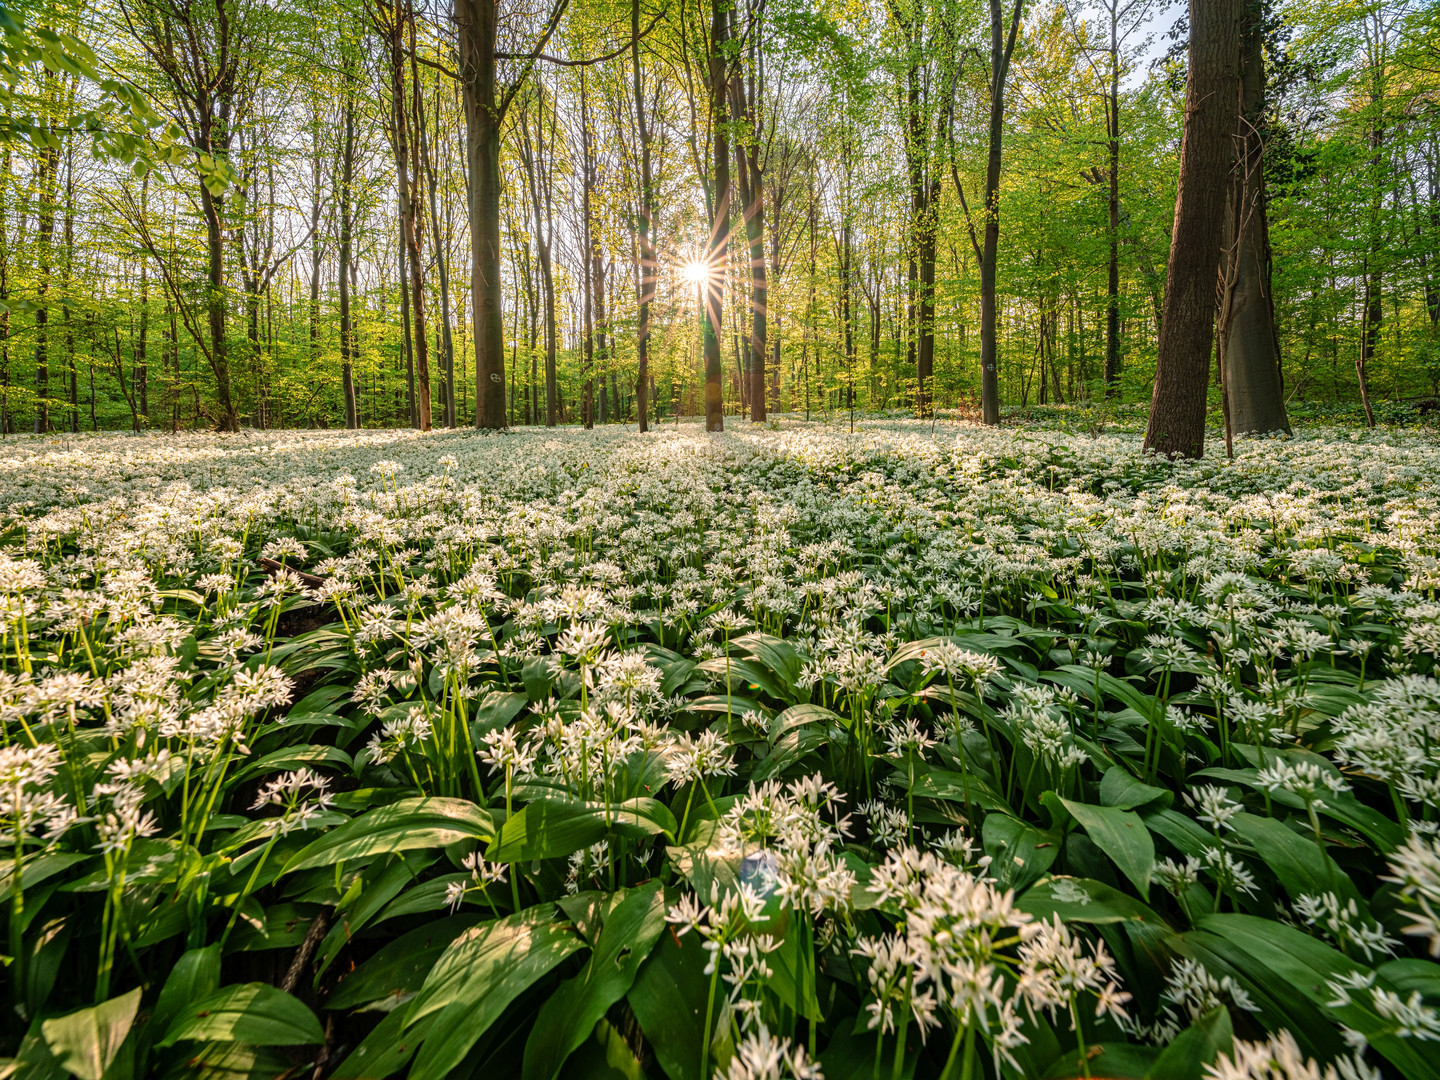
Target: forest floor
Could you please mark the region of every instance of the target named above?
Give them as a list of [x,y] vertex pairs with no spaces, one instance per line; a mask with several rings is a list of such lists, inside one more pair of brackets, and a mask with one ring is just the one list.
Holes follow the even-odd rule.
[[17,438],[0,447],[0,596],[4,597],[0,814],[13,858],[0,881],[16,1007],[0,1023],[6,1052],[81,1076],[310,1071],[340,1077],[766,1077],[1195,1076],[1225,1053],[1239,1078],[1288,1053],[1411,1078],[1440,1076],[1426,1041],[1440,1036],[1440,682],[1440,441],[1432,431],[1301,426],[1295,439],[1236,442],[1236,455],[1174,464],[1143,456],[1133,424],[1008,427],[840,417],[706,435],[691,422],[651,432],[524,429],[503,435],[394,431]]

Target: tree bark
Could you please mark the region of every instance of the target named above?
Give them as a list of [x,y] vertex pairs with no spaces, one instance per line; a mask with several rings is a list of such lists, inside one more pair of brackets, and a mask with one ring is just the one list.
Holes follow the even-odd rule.
[[705,280],[702,324],[705,377],[704,399],[706,432],[723,431],[722,380],[722,358],[718,333],[721,326],[726,255],[729,233],[730,190],[727,91],[728,60],[726,53],[729,20],[727,0],[712,0],[711,44],[708,65],[708,78],[712,125],[713,175],[713,216],[707,263],[709,270]]
[[1242,34],[1238,145],[1239,155],[1230,187],[1230,199],[1227,213],[1225,294],[1221,302],[1220,351],[1230,429],[1236,434],[1290,433],[1284,402],[1278,341],[1274,320],[1266,196],[1263,165],[1265,84],[1261,26],[1254,20]]
[[476,428],[499,430],[506,427],[503,327],[501,322],[500,153],[500,110],[496,95],[496,63],[497,6],[492,0],[456,0],[455,17],[458,25],[462,86],[466,117],[472,269],[471,286],[475,334]]
[[1152,404],[1144,447],[1166,456],[1202,457],[1222,230],[1216,225],[1223,222],[1238,108],[1239,56],[1243,0],[1191,0],[1188,79],[1178,185]]
[[55,217],[55,199],[58,171],[58,148],[47,145],[40,153],[37,165],[38,210],[37,221],[37,270],[34,355],[36,407],[33,432],[41,435],[49,430],[49,310],[47,304],[49,294]]
[[1110,83],[1107,98],[1109,158],[1108,181],[1108,230],[1107,315],[1105,369],[1105,396],[1110,399],[1119,395],[1121,370],[1119,303],[1119,237],[1120,217],[1119,184],[1120,161],[1119,94],[1120,61],[1117,8],[1110,7]]
[[343,107],[343,141],[341,155],[341,176],[339,188],[339,247],[338,284],[340,349],[342,365],[342,385],[347,429],[358,429],[359,423],[354,376],[355,350],[354,346],[350,288],[352,248],[352,188],[356,153],[355,106],[352,71],[347,65],[345,99]]
[[983,252],[981,258],[981,376],[982,418],[986,425],[999,425],[1000,419],[997,343],[996,258],[999,234],[999,197],[1004,121],[1005,87],[1022,11],[1022,0],[1017,0],[1011,14],[1007,34],[1000,0],[990,0],[991,43],[989,136],[984,196]]
[[648,431],[647,393],[649,376],[650,308],[656,292],[656,258],[652,243],[652,219],[654,208],[650,136],[645,113],[644,88],[640,64],[640,0],[632,0],[631,9],[632,48],[631,53],[632,75],[637,127],[640,145],[640,200],[638,220],[640,271],[640,293],[638,306],[636,395],[639,432]]

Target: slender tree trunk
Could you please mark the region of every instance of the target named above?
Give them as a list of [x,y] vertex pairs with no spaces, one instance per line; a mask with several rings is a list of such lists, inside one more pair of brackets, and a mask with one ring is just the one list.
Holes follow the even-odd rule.
[[751,63],[751,80],[747,90],[746,80],[737,74],[731,81],[731,112],[742,124],[735,140],[735,164],[749,256],[751,322],[745,371],[743,375],[751,422],[761,423],[766,420],[765,382],[768,291],[764,242],[764,185],[759,156],[756,101],[761,91],[757,85],[760,60],[752,40]]
[[1119,230],[1120,226],[1119,199],[1120,152],[1119,92],[1120,62],[1117,9],[1112,7],[1110,13],[1110,81],[1108,97],[1108,141],[1109,145],[1108,196],[1108,248],[1106,349],[1105,360],[1105,396],[1110,399],[1119,395],[1121,371],[1119,298]]
[[71,433],[78,433],[80,420],[78,405],[78,372],[74,344],[71,300],[74,257],[74,199],[75,183],[73,149],[73,141],[69,141],[66,148],[66,195],[64,220],[62,233],[64,241],[61,284],[61,306],[69,386],[69,407],[67,423]]
[[1242,0],[1191,0],[1189,56],[1185,116],[1175,213],[1150,418],[1144,446],[1163,455],[1202,457],[1222,230],[1216,225],[1223,222],[1237,116]]
[[39,201],[37,220],[37,269],[34,360],[36,405],[34,431],[43,434],[49,430],[49,310],[47,302],[49,297],[55,214],[55,201],[59,152],[57,147],[47,146],[41,150],[37,164],[37,185]]
[[982,419],[986,425],[999,425],[1000,409],[998,379],[996,278],[999,231],[999,201],[1004,123],[1005,88],[1022,10],[1022,0],[1017,0],[1010,16],[1008,34],[1002,16],[1001,0],[990,0],[991,41],[989,138],[984,196],[984,226],[981,265],[981,345]]
[[[451,326],[451,308],[448,253],[441,231],[441,220],[438,204],[438,179],[436,166],[431,156],[426,122],[421,106],[418,75],[415,71],[412,55],[412,74],[415,78],[416,121],[421,159],[427,182],[428,197],[434,247],[439,278],[441,310],[439,356],[444,382],[444,425],[453,429],[456,425],[454,365],[454,353]],[[438,77],[437,72],[436,114],[438,123],[439,109]],[[448,225],[449,208],[447,203],[446,213]]]
[[637,330],[637,366],[636,395],[639,432],[648,431],[648,400],[650,325],[650,311],[656,291],[656,257],[652,241],[654,202],[651,153],[651,139],[645,112],[644,87],[640,63],[640,0],[631,0],[632,49],[631,54],[632,76],[637,128],[640,145],[640,197],[638,231],[639,235],[640,287]]
[[359,419],[354,372],[355,350],[351,306],[353,182],[356,152],[355,109],[352,74],[346,66],[346,94],[343,110],[344,131],[339,192],[339,262],[338,271],[340,348],[342,365],[342,383],[347,429],[358,429]]
[[226,307],[224,269],[225,238],[222,226],[224,197],[214,195],[202,184],[200,188],[200,203],[206,227],[207,256],[207,316],[210,350],[210,363],[217,382],[217,396],[221,411],[220,430],[230,432],[239,432],[239,417],[232,395],[226,336]]
[[708,65],[708,82],[713,131],[713,217],[707,264],[709,271],[705,279],[702,324],[705,379],[704,397],[706,431],[723,431],[722,362],[719,331],[723,324],[722,311],[726,256],[728,246],[730,205],[729,142],[727,131],[728,5],[725,0],[712,0],[711,49]]
[[11,324],[9,306],[9,210],[8,197],[12,173],[12,151],[10,143],[6,143],[0,153],[0,216],[0,436],[8,435],[13,428],[9,399],[11,382],[10,353]]

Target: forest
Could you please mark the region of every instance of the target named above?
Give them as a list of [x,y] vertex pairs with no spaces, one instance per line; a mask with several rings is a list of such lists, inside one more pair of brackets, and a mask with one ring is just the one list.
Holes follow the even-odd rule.
[[[8,432],[630,423],[861,411],[984,415],[1043,405],[1148,403],[1154,379],[1183,124],[1188,15],[1157,0],[1013,4],[915,0],[814,7],[785,0],[748,0],[712,10],[693,0],[501,6],[482,27],[465,7],[151,0],[96,6],[47,3],[7,7],[6,138],[0,168],[0,424]],[[1238,214],[1219,224],[1231,256],[1209,394],[1218,408],[1229,369],[1238,431],[1283,430],[1286,409],[1410,415],[1440,394],[1440,164],[1435,92],[1440,73],[1440,25],[1427,4],[1266,3],[1246,7]]]
[[1440,1080],[1440,5],[1401,0],[450,0],[4,0],[0,10],[0,1080]]

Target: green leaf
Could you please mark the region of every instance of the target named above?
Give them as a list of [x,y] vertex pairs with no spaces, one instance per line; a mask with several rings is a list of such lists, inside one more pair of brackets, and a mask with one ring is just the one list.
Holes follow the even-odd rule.
[[296,854],[286,866],[285,873],[401,851],[440,847],[466,839],[488,839],[494,835],[494,821],[486,811],[468,800],[449,798],[423,797],[408,799],[372,810],[332,830]]
[[470,727],[472,738],[477,744],[484,735],[507,726],[527,704],[529,700],[526,694],[508,692],[492,691],[484,696],[474,711]]
[[1131,810],[1154,803],[1158,803],[1167,808],[1173,803],[1174,793],[1169,790],[1144,783],[1135,778],[1122,766],[1112,766],[1102,777],[1099,793],[1102,804],[1122,810]]
[[665,926],[665,900],[658,881],[627,893],[605,918],[589,962],[581,973],[563,983],[541,1008],[525,1048],[523,1080],[553,1080],[568,1056],[582,1044],[608,1009],[629,991],[642,961],[646,958]]
[[[1110,1080],[1145,1080],[1159,1053],[1156,1048],[1122,1043],[1102,1043],[1089,1046],[1088,1076]],[[1042,1080],[1074,1080],[1085,1075],[1078,1063],[1078,1051],[1070,1051],[1046,1071]]]
[[1368,913],[1368,906],[1352,881],[1336,863],[1311,840],[1297,833],[1280,821],[1247,813],[1233,815],[1230,823],[1238,836],[1251,846],[1275,875],[1293,900],[1304,894],[1317,895],[1333,891],[1342,901],[1355,899],[1362,912]]
[[827,725],[843,726],[846,722],[841,716],[831,710],[815,704],[802,703],[790,706],[777,715],[770,724],[769,739],[772,746],[784,735],[790,731],[814,723],[819,723]]
[[433,1016],[407,1028],[405,1024],[405,1009],[397,1008],[389,1013],[339,1065],[331,1075],[331,1080],[377,1080],[397,1074],[408,1064],[419,1046],[428,1036],[433,1027]]
[[657,1060],[671,1080],[700,1080],[699,1051],[704,1034],[708,979],[703,972],[708,957],[696,933],[677,939],[669,933],[663,936],[658,947],[641,967],[627,999]]
[[1042,831],[1034,826],[1002,813],[990,813],[983,818],[981,834],[985,851],[991,858],[991,871],[1002,889],[1023,890],[1050,869],[1059,854],[1060,845],[1057,833]]
[[1220,1054],[1230,1054],[1233,1048],[1233,1029],[1228,1009],[1220,1005],[1201,1016],[1162,1052],[1146,1075],[1147,1080],[1203,1080],[1207,1073],[1207,1066],[1212,1065]]
[[170,1046],[181,1040],[239,1042],[262,1046],[285,1046],[324,1043],[324,1034],[313,1012],[290,994],[267,984],[256,982],[229,986],[184,1008],[171,1024],[157,1046]]
[[[1258,966],[1268,971],[1293,994],[1298,993],[1333,1023],[1363,1033],[1374,1050],[1389,1060],[1408,1080],[1435,1080],[1440,1074],[1433,1056],[1414,1046],[1415,1040],[1394,1035],[1395,1021],[1374,1011],[1368,990],[1351,991],[1349,1004],[1339,1004],[1334,984],[1343,979],[1369,977],[1370,969],[1301,930],[1269,919],[1237,914],[1209,915],[1196,920],[1197,929],[1219,936],[1235,946],[1238,961],[1247,967]],[[1394,992],[1398,989],[1376,973],[1375,985],[1378,990]]]
[[460,934],[476,926],[481,917],[472,913],[461,913],[431,921],[392,940],[358,966],[354,971],[341,976],[339,983],[326,999],[326,1008],[336,1010],[351,1009],[390,998],[397,1004],[406,995],[418,992],[430,970]]
[[1116,865],[1136,887],[1142,898],[1147,898],[1155,859],[1154,842],[1144,822],[1134,812],[1076,802],[1060,798],[1060,802],[1086,831],[1092,841],[1113,860]]
[[612,832],[636,838],[665,834],[673,835],[678,826],[672,813],[657,800],[649,798],[631,799],[608,808],[602,803],[588,803],[542,798],[531,802],[506,821],[484,857],[491,862],[522,862],[567,856],[597,843]]
[[303,766],[331,766],[340,768],[348,772],[353,764],[349,754],[334,746],[314,744],[284,748],[265,755],[237,773],[231,781],[231,785],[258,775],[295,769]]
[[569,1061],[565,1075],[574,1080],[647,1080],[643,1066],[627,1042],[609,1022],[602,1019],[589,1039]]
[[106,1070],[115,1059],[133,1024],[140,1006],[141,990],[137,988],[125,994],[89,1008],[82,1009],[42,1023],[41,1030],[52,1054],[67,1071],[81,1080],[101,1080]]
[[409,1076],[411,1080],[444,1080],[507,1007],[520,994],[584,944],[569,924],[557,921],[553,904],[543,904],[464,932],[440,957],[406,1012],[405,1028],[434,1016],[431,1035],[423,1041]]
[[1147,905],[1120,891],[1094,879],[1057,876],[1043,881],[1027,891],[1016,902],[1016,907],[1042,920],[1048,920],[1058,914],[1063,921],[1105,924],[1131,921],[1142,922],[1169,929],[1163,918]]
[[154,1030],[164,1032],[187,1005],[214,994],[220,986],[220,945],[216,944],[187,951],[175,965],[167,977],[150,1020]]

